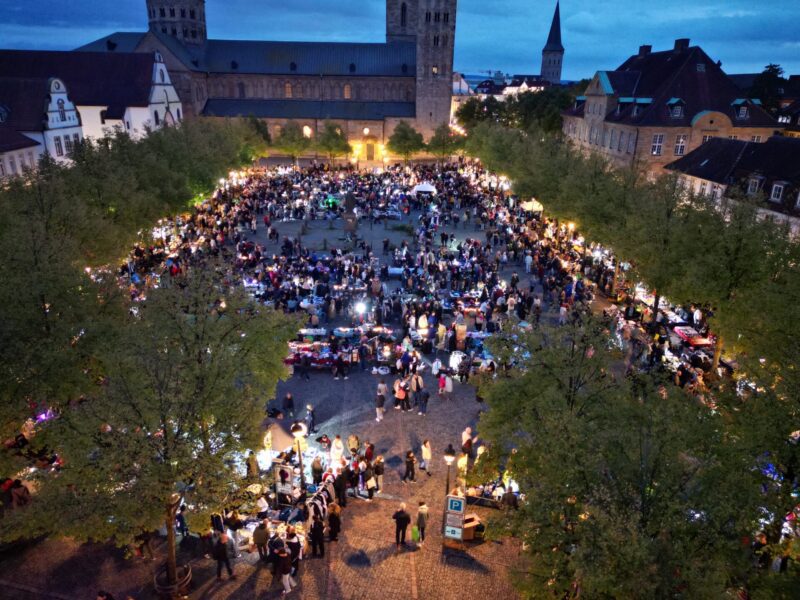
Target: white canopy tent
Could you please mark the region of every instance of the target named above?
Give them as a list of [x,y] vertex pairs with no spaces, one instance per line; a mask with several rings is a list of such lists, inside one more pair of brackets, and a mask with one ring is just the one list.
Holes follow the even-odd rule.
[[413,188],[412,193],[414,194],[421,193],[436,194],[437,192],[435,187],[431,184],[426,182],[419,184]]

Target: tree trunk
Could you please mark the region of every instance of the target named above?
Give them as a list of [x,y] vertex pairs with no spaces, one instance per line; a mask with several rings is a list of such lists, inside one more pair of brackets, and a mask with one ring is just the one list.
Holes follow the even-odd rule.
[[654,297],[653,314],[650,326],[651,333],[655,332],[657,327],[659,311],[659,307],[661,298],[658,292],[656,290],[654,293]]
[[620,263],[618,259],[615,262],[615,266],[614,273],[611,284],[611,295],[615,295],[617,284],[617,280],[619,276],[620,270]]
[[723,344],[723,340],[721,336],[717,336],[714,352],[712,364],[712,370],[716,376],[716,373],[720,362]]
[[173,504],[168,504],[166,508],[165,522],[167,534],[167,553],[166,568],[168,581],[171,585],[177,583],[176,539],[175,530],[176,506]]

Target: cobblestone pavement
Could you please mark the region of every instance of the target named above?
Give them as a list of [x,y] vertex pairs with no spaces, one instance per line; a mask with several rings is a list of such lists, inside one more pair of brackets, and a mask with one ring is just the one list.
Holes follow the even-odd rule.
[[[319,432],[330,435],[341,434],[344,440],[351,432],[375,444],[376,452],[385,455],[387,467],[383,492],[371,502],[352,498],[343,512],[343,530],[340,541],[326,544],[326,558],[304,560],[299,578],[300,586],[288,597],[332,600],[453,599],[465,597],[515,599],[508,572],[518,562],[519,546],[515,540],[469,544],[464,552],[443,550],[441,535],[446,469],[442,454],[447,444],[460,445],[460,432],[468,425],[475,426],[480,407],[472,387],[456,383],[452,399],[441,402],[433,392],[426,417],[389,409],[383,422],[376,423],[373,400],[378,377],[355,369],[348,380],[335,381],[328,372],[312,372],[308,381],[294,377],[278,386],[277,399],[291,390],[298,408],[310,401],[316,408]],[[80,545],[67,540],[47,540],[6,556],[0,563],[0,598],[93,599],[98,589],[106,589],[119,598],[150,598],[153,569],[162,561],[125,560],[122,551],[106,545]],[[198,555],[191,558],[194,576],[193,599],[230,598],[235,600],[280,597],[281,585],[253,555],[246,553],[233,564],[238,578],[216,583],[213,562]],[[418,501],[425,500],[431,510],[426,542],[421,548],[412,543],[398,552],[394,545],[394,523],[391,518],[400,501],[406,502],[414,523]],[[404,453],[412,448],[418,455],[422,440],[430,439],[435,454],[430,476],[419,471],[417,483],[403,484],[400,480]],[[341,224],[332,230],[318,220],[303,237],[304,243],[320,249],[325,238],[328,246],[341,245]],[[407,234],[375,225],[362,224],[359,232],[379,255],[384,236],[398,244]],[[276,225],[282,235],[298,235],[300,223],[289,222]],[[460,239],[483,234],[463,227],[455,232]],[[425,386],[435,391],[434,379],[425,373]],[[265,243],[263,228],[259,228],[258,241]],[[473,511],[488,517],[491,508]],[[416,223],[415,214],[404,222]],[[159,557],[163,546],[156,549]]]

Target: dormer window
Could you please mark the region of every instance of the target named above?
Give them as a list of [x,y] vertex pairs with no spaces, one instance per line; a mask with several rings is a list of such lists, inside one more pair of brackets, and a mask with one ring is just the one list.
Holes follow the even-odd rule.
[[752,196],[758,193],[761,185],[761,178],[756,177],[752,177],[748,183],[747,194]]
[[684,113],[683,109],[683,105],[678,104],[671,107],[670,112],[672,118],[682,118]]
[[771,191],[770,200],[778,203],[782,201],[785,187],[784,183],[774,183]]
[[745,105],[738,107],[738,110],[737,115],[739,119],[747,119],[749,115],[749,108]]
[[700,73],[702,72],[703,74],[706,70],[706,66],[705,63],[697,63],[696,66],[696,71]]

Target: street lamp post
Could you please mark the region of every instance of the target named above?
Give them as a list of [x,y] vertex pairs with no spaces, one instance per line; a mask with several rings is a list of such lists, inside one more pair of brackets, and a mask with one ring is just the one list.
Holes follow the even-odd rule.
[[301,490],[305,490],[306,486],[302,454],[302,450],[300,442],[301,438],[304,438],[307,432],[307,428],[304,423],[297,421],[292,424],[292,425],[290,430],[295,439],[295,443],[297,448],[297,452],[299,463],[301,482]]
[[442,534],[445,530],[447,517],[447,497],[450,492],[450,470],[456,456],[456,452],[451,443],[449,444],[444,453],[444,458],[447,468],[445,498],[445,511],[442,526]]

